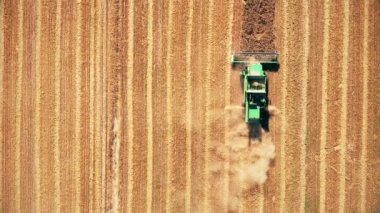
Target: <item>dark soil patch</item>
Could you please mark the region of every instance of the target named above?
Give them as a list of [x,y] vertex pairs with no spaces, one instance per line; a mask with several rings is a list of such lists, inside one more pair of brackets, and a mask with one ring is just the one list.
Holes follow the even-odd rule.
[[241,51],[262,51],[275,50],[274,39],[275,41],[274,28],[273,24],[275,12],[275,6],[276,0],[246,0],[245,3],[244,10],[241,42],[240,43]]

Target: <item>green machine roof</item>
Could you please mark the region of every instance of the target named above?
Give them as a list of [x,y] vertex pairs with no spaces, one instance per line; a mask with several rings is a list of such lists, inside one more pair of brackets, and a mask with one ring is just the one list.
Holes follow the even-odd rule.
[[260,110],[259,108],[255,108],[253,109],[249,109],[249,111],[248,116],[249,120],[256,120],[260,119]]
[[258,63],[257,63],[250,65],[248,68],[249,74],[260,76],[264,76],[266,75],[263,69],[263,68],[262,64]]

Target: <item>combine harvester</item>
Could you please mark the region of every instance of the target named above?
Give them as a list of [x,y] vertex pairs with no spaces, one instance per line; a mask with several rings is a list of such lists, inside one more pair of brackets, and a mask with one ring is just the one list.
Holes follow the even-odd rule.
[[234,69],[238,68],[241,72],[241,80],[244,96],[243,104],[245,112],[245,122],[249,125],[250,133],[250,137],[261,139],[261,128],[269,132],[269,116],[268,107],[269,103],[268,94],[268,78],[266,72],[269,71],[278,71],[279,67],[278,58],[278,52],[244,52],[233,54],[231,62]]

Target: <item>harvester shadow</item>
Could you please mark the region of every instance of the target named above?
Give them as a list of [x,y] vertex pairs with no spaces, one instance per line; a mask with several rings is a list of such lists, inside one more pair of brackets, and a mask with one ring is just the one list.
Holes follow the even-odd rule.
[[278,63],[262,63],[263,69],[264,70],[270,72],[278,72],[280,68],[280,64]]
[[[264,71],[271,72],[278,72],[280,68],[280,64],[278,63],[262,63],[263,69]],[[231,65],[232,70],[237,72],[237,71],[239,72],[247,67],[247,65],[245,64],[240,63],[232,62]]]
[[262,141],[262,135],[263,131],[268,132],[269,132],[269,124],[270,114],[268,110],[267,109],[263,109],[261,112],[262,118],[261,117],[261,122],[257,124],[247,124],[249,129],[249,133],[248,135],[249,139],[249,143],[250,145],[252,141]]

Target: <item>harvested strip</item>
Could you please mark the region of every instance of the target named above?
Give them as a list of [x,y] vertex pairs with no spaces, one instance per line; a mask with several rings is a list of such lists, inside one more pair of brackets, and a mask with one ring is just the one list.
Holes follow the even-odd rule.
[[[55,29],[56,33],[55,40],[55,70],[54,75],[55,81],[54,79],[55,85],[55,108],[54,112],[56,117],[55,118],[54,141],[54,173],[55,185],[54,183],[55,191],[54,203],[55,205],[55,211],[60,212],[61,188],[60,177],[61,173],[60,172],[61,168],[60,163],[60,136],[59,131],[60,133],[61,112],[60,110],[61,104],[60,100],[61,94],[60,82],[61,76],[61,11],[61,0],[58,0],[56,10],[56,25]],[[39,9],[38,13],[38,17],[42,16],[41,15],[41,11]],[[37,40],[39,40],[39,36],[37,36]],[[40,33],[38,30],[37,32],[39,35]]]
[[187,23],[186,46],[186,154],[186,179],[185,202],[185,213],[191,213],[191,187],[192,181],[191,183],[192,151],[192,109],[193,111],[192,104],[192,79],[191,60],[192,44],[193,24],[194,2],[193,0],[190,0],[188,8],[189,12],[187,19]]
[[100,0],[96,0],[95,5],[94,11],[95,21],[95,66],[94,70],[95,74],[95,86],[94,90],[95,94],[99,94],[94,98],[95,100],[95,125],[94,130],[95,134],[94,145],[94,182],[94,201],[93,205],[94,207],[94,211],[102,211],[102,199],[102,155],[102,127],[101,122],[102,110],[101,106],[102,106],[103,95],[101,91],[102,85],[101,75],[102,75],[101,63],[102,37],[102,31],[101,25],[102,17],[102,13],[99,11],[101,6]]
[[367,161],[367,171],[366,208],[366,212],[376,212],[379,210],[380,202],[379,198],[380,190],[380,157],[379,153],[380,147],[379,139],[380,127],[380,112],[379,108],[380,104],[380,88],[379,84],[380,80],[380,75],[378,67],[379,61],[378,53],[380,52],[380,43],[377,35],[380,33],[380,27],[377,23],[380,16],[380,1],[368,1],[368,38],[368,50],[368,87],[369,85],[368,93],[368,116],[368,122]]
[[120,212],[120,152],[122,131],[123,129],[121,122],[122,118],[121,117],[122,81],[122,68],[120,65],[123,57],[119,42],[122,34],[121,13],[121,2],[115,2],[109,6],[108,24],[109,28],[108,30],[112,36],[108,39],[108,44],[109,56],[107,64],[109,70],[108,75],[108,88],[109,94],[107,98],[107,106],[108,112],[107,116],[111,129],[108,130],[109,144],[107,144],[108,148],[110,151],[109,161],[107,167],[108,178],[107,185],[110,184],[107,188],[107,205],[111,212]]
[[[191,203],[191,212],[202,212],[206,211],[203,207],[205,178],[204,167],[204,154],[205,150],[204,137],[205,106],[204,101],[205,93],[204,88],[205,82],[204,84],[205,76],[203,75],[193,75],[192,82],[192,141],[191,145],[192,157],[191,162],[192,162],[191,181],[192,182],[191,191],[192,196]],[[203,73],[206,66],[206,59],[205,55],[207,43],[205,31],[207,28],[207,21],[203,21],[207,19],[207,2],[203,1],[194,1],[194,13],[193,22],[194,29],[192,39],[193,44],[192,49],[197,51],[192,51],[191,54],[192,62],[191,69],[193,73]]]
[[308,95],[307,93],[309,76],[308,78],[308,69],[309,51],[310,47],[309,42],[310,33],[309,24],[309,5],[307,0],[303,0],[303,15],[304,19],[303,32],[304,32],[303,37],[303,46],[302,77],[303,81],[302,82],[302,101],[300,105],[302,109],[301,117],[301,121],[300,140],[301,146],[300,155],[301,159],[300,186],[301,191],[300,192],[300,206],[299,208],[300,212],[305,212],[306,183],[306,157],[307,131],[308,109]]
[[81,104],[82,94],[81,90],[82,80],[81,59],[82,61],[81,52],[81,42],[82,38],[81,33],[82,11],[82,2],[77,3],[75,8],[76,10],[76,26],[75,31],[76,29],[75,44],[75,76],[75,112],[74,135],[74,177],[75,195],[74,193],[75,200],[74,209],[75,213],[80,211],[81,195],[81,187],[80,183],[81,177],[81,171],[80,167],[81,163],[80,157],[81,131]]
[[363,75],[363,94],[362,99],[363,97],[362,114],[362,126],[361,145],[362,149],[360,159],[360,210],[362,213],[367,211],[366,204],[367,206],[367,174],[368,152],[368,126],[369,116],[368,112],[369,106],[369,97],[370,99],[369,92],[369,4],[368,0],[364,0],[363,37],[362,43],[363,53],[362,63]]
[[42,32],[52,32],[52,35],[56,35],[53,33],[56,28],[56,20],[43,15],[45,11],[56,11],[56,5],[53,1],[52,3],[39,5],[38,18],[40,23],[37,23],[37,31],[38,35],[37,39],[39,56],[38,58],[37,79],[36,91],[38,115],[38,123],[39,135],[40,169],[41,171],[40,176],[41,178],[40,183],[41,201],[52,199],[51,202],[41,202],[41,209],[46,209],[52,212],[55,208],[55,203],[53,199],[55,198],[55,180],[54,176],[55,172],[54,162],[55,158],[54,153],[54,148],[55,126],[56,124],[54,112],[55,114],[55,77],[54,72],[55,68],[56,52],[52,47],[56,46],[55,36],[51,36],[47,33]]
[[329,33],[330,11],[330,4],[329,0],[324,0],[324,16],[323,39],[322,74],[322,99],[321,120],[320,153],[320,197],[319,204],[320,212],[323,213],[325,212],[326,204],[326,155],[327,131],[327,86],[328,80],[327,75],[328,69],[329,47]]
[[95,26],[96,21],[95,16],[95,2],[91,0],[90,5],[90,22],[89,26],[90,30],[89,49],[89,92],[89,111],[90,115],[88,120],[89,122],[89,151],[90,155],[88,160],[90,161],[89,176],[90,180],[93,180],[89,184],[89,200],[88,209],[97,209],[94,205],[95,197],[95,188],[96,186],[92,183],[96,183],[95,171],[94,173],[95,167],[95,158],[94,160],[95,154],[95,123],[94,119],[96,118],[95,111],[95,101],[94,92],[96,91],[95,84],[95,48]]
[[[4,136],[3,153],[4,165],[2,172],[4,175],[1,189],[3,195],[5,194],[8,196],[3,196],[1,200],[4,211],[11,212],[16,212],[16,190],[15,186],[16,184],[15,180],[16,158],[15,153],[16,149],[15,145],[16,125],[16,103],[15,99],[16,89],[16,82],[18,55],[17,51],[15,51],[18,43],[18,23],[19,25],[18,16],[18,1],[4,1],[4,23],[9,23],[9,26],[4,28],[4,66],[4,70],[9,70],[9,72],[3,72],[3,92],[4,102],[8,103],[3,105],[3,132]],[[4,166],[9,164],[11,166]],[[5,39],[9,37],[9,40]]]
[[148,9],[146,3],[142,1],[135,1],[135,7],[140,9],[134,11],[135,18],[134,27],[134,36],[135,40],[134,49],[134,59],[145,63],[134,63],[133,72],[134,70],[133,81],[133,93],[132,102],[134,106],[133,111],[134,122],[133,126],[134,136],[137,142],[133,144],[133,171],[134,169],[133,180],[139,180],[134,183],[133,189],[132,212],[146,212],[147,192],[146,184],[147,180],[147,127],[146,123],[147,117],[147,105],[146,101],[147,89],[146,85],[147,81],[147,75],[141,74],[141,70],[147,70],[147,35]]
[[21,118],[22,84],[22,73],[24,66],[24,42],[23,37],[24,27],[23,22],[24,24],[24,15],[23,17],[24,9],[24,1],[20,0],[18,6],[18,19],[19,23],[18,26],[18,50],[17,65],[18,63],[16,78],[16,126],[15,149],[15,168],[14,166],[15,172],[15,202],[16,202],[15,207],[16,212],[20,212],[21,210],[21,168],[20,150],[21,142]]
[[339,190],[339,212],[341,213],[345,212],[346,187],[346,161],[347,133],[347,120],[348,115],[347,110],[348,100],[347,95],[348,97],[348,68],[349,40],[349,2],[344,1],[343,35],[343,49],[342,72],[342,79],[341,104],[342,108],[341,109],[340,132],[339,144],[341,149],[339,164],[340,164],[340,172],[339,177],[340,181]]
[[16,205],[15,206],[16,212],[20,212],[21,210],[21,158],[20,160],[21,155],[20,151],[21,141],[21,121],[22,87],[22,75],[24,68],[24,10],[24,2],[20,0],[18,6],[18,22],[19,20],[18,29],[18,49],[17,64],[18,66],[16,78],[16,123],[15,154],[15,183],[15,187],[16,191],[15,196]]
[[207,64],[205,70],[205,102],[205,143],[205,151],[204,156],[205,160],[204,165],[205,163],[205,176],[204,195],[203,206],[204,210],[209,211],[209,192],[210,188],[209,177],[209,153],[211,128],[210,125],[211,120],[210,119],[210,112],[211,108],[210,104],[211,93],[210,95],[211,85],[211,67],[212,45],[211,47],[212,41],[212,29],[214,6],[214,1],[212,0],[208,2],[207,33],[207,45],[206,56]]
[[186,180],[187,176],[186,171],[186,152],[187,147],[186,143],[187,139],[186,121],[186,110],[182,107],[178,106],[184,106],[187,108],[186,98],[187,80],[186,65],[186,60],[179,60],[177,59],[184,58],[191,53],[186,53],[186,41],[187,37],[186,28],[188,21],[187,16],[181,14],[185,14],[189,11],[188,4],[183,4],[180,2],[173,2],[173,11],[172,16],[177,18],[173,19],[172,40],[172,54],[171,67],[173,71],[172,86],[177,89],[172,91],[173,111],[172,117],[173,125],[172,157],[172,171],[174,171],[171,182],[173,188],[172,195],[172,199],[171,212],[185,212],[186,198],[185,199],[186,189]]
[[[206,93],[206,101],[209,103],[208,109],[209,135],[209,144],[205,145],[209,147],[207,163],[209,171],[205,174],[209,176],[208,177],[206,184],[209,184],[209,207],[208,211],[213,212],[219,211],[224,212],[229,210],[228,189],[230,184],[226,180],[226,174],[225,165],[228,159],[221,160],[215,150],[222,147],[225,147],[225,121],[225,117],[228,117],[225,112],[226,90],[226,73],[231,72],[230,67],[225,66],[230,62],[225,60],[230,54],[225,51],[228,44],[232,42],[227,35],[232,33],[232,23],[228,22],[233,20],[231,16],[227,14],[231,11],[227,1],[221,3],[214,2],[209,8],[212,7],[212,12],[207,15],[212,16],[211,25],[208,25],[211,34],[207,35],[211,41],[210,44],[210,53],[211,55],[208,62],[209,66],[209,76],[206,74],[206,80],[210,82],[206,84],[206,91],[210,89],[210,94]],[[218,41],[217,45],[212,42],[214,41]]]
[[[0,183],[4,183],[3,182],[3,174],[4,176],[3,169],[3,161],[4,145],[3,123],[3,115],[4,93],[4,84],[3,80],[4,66],[4,1],[1,1],[0,4],[0,106],[1,104],[0,111]],[[2,198],[3,196],[3,191],[2,184],[0,186],[0,197]],[[4,209],[3,200],[3,199],[1,199],[0,204],[0,209]]]
[[166,206],[167,178],[166,180],[167,172],[162,172],[167,170],[167,163],[166,159],[167,153],[167,135],[166,122],[167,116],[166,112],[167,108],[166,91],[167,91],[166,84],[166,71],[165,66],[167,61],[166,54],[167,41],[166,37],[167,17],[168,15],[167,8],[168,1],[164,0],[154,1],[153,8],[153,31],[154,43],[159,45],[153,45],[153,65],[154,69],[152,75],[153,82],[152,87],[152,102],[154,110],[153,111],[153,136],[154,140],[153,147],[153,181],[152,209],[156,212],[165,212]]
[[[343,71],[342,67],[343,63],[343,42],[344,20],[344,7],[343,2],[337,2],[331,1],[329,12],[330,21],[328,29],[329,33],[329,50],[327,62],[326,75],[327,82],[326,87],[328,89],[322,92],[326,92],[326,126],[326,143],[324,149],[326,155],[324,159],[322,157],[320,160],[326,163],[325,173],[326,177],[325,182],[326,191],[325,207],[321,210],[325,209],[326,212],[331,212],[338,208],[339,211],[339,198],[340,178],[339,174],[341,150],[344,149],[339,142],[340,138],[340,130],[345,127],[340,125],[343,114],[342,110],[344,109],[342,105],[343,79]],[[329,177],[337,176],[337,178],[329,178]]]
[[107,191],[106,193],[107,183],[106,181],[107,175],[106,171],[107,167],[106,154],[108,149],[107,144],[107,115],[108,115],[107,108],[107,88],[108,76],[106,71],[108,63],[107,64],[108,42],[107,44],[108,39],[108,35],[107,16],[107,12],[106,10],[107,6],[107,2],[101,0],[101,7],[100,11],[102,11],[101,22],[101,29],[102,39],[101,44],[102,42],[102,70],[104,70],[101,77],[102,81],[102,89],[101,87],[102,95],[102,108],[104,113],[102,113],[102,127],[101,125],[102,133],[102,172],[102,176],[101,174],[102,180],[102,211],[105,211],[107,208],[106,204],[107,200]]
[[[361,144],[362,126],[363,119],[362,114],[362,106],[357,103],[364,103],[362,91],[363,89],[363,66],[362,68],[363,53],[362,42],[363,28],[357,26],[362,26],[364,16],[363,11],[364,1],[349,2],[349,38],[348,59],[347,94],[347,109],[348,113],[347,120],[346,158],[345,160],[346,166],[346,176],[345,180],[346,184],[345,197],[345,209],[360,212],[360,178],[361,174],[360,167]],[[360,72],[352,72],[349,70],[360,70]]]
[[127,191],[127,213],[131,213],[132,211],[133,190],[134,176],[133,178],[134,170],[133,164],[134,156],[133,152],[134,138],[134,131],[132,131],[134,128],[133,105],[133,97],[134,65],[134,11],[135,7],[134,4],[134,0],[129,0],[128,3],[128,38],[127,69],[127,119],[128,117],[127,123],[129,131],[127,132],[128,142],[128,173],[127,180],[128,178]]
[[40,155],[40,108],[41,104],[40,93],[40,88],[41,84],[40,80],[41,76],[40,71],[40,55],[41,47],[40,49],[41,29],[41,6],[40,1],[37,1],[36,8],[36,43],[35,56],[36,54],[35,63],[36,80],[35,91],[35,115],[34,122],[35,120],[34,128],[35,126],[34,145],[33,149],[34,153],[33,159],[34,157],[34,170],[35,200],[34,199],[35,205],[35,212],[41,212],[40,206],[41,204],[40,200],[41,196],[41,178]]
[[172,94],[172,80],[173,76],[172,71],[172,44],[173,22],[173,17],[172,13],[173,9],[173,4],[172,0],[169,0],[168,5],[168,21],[167,32],[166,63],[166,89],[167,87],[166,93],[167,97],[166,99],[167,113],[166,117],[167,127],[167,158],[166,162],[167,166],[166,199],[166,204],[165,202],[166,207],[165,212],[171,213],[171,200],[172,186],[171,182],[172,176],[172,155],[173,127],[173,123],[171,115],[173,111]]
[[285,169],[286,161],[286,154],[285,156],[286,148],[285,139],[287,132],[286,133],[287,128],[286,126],[287,122],[286,105],[287,104],[286,99],[288,94],[287,91],[287,84],[288,78],[287,80],[288,64],[287,58],[288,50],[288,33],[287,28],[288,24],[288,4],[286,0],[280,3],[284,4],[283,5],[282,18],[284,25],[282,34],[283,38],[282,49],[282,56],[284,59],[281,64],[282,66],[282,70],[283,75],[282,76],[281,83],[283,86],[281,90],[281,102],[282,106],[281,109],[282,113],[280,135],[281,135],[280,144],[280,200],[279,211],[284,213],[286,206],[285,207],[286,180],[286,167]]
[[[60,137],[61,141],[60,146],[60,152],[61,162],[73,162],[74,145],[73,141],[75,141],[74,136],[75,132],[74,128],[75,124],[73,113],[75,110],[75,101],[74,97],[75,91],[75,86],[73,76],[75,76],[75,55],[67,51],[68,49],[75,50],[75,27],[75,19],[73,2],[69,1],[62,1],[61,8],[62,6],[62,15],[61,19],[67,21],[62,21],[61,30],[62,34],[61,50],[61,103],[71,103],[69,104],[61,104],[61,116]],[[67,198],[61,200],[61,212],[73,212],[74,210],[75,197],[73,196],[75,193],[75,188],[73,175],[74,171],[73,164],[68,164],[70,165],[61,166],[61,197]]]
[[[320,1],[309,1],[310,35],[309,61],[307,69],[309,70],[308,75],[308,81],[307,96],[312,98],[307,98],[307,120],[306,127],[307,131],[306,158],[306,188],[305,201],[309,204],[305,207],[305,211],[315,212],[319,212],[319,204],[320,192],[319,187],[320,161],[318,156],[320,155],[321,131],[321,110],[322,78],[322,74],[321,69],[323,58],[323,32],[324,22],[323,18],[324,14],[323,7],[324,2]],[[311,8],[321,8],[317,10]]]
[[[233,41],[234,15],[234,1],[230,0],[227,5],[228,7],[227,11],[228,17],[227,21],[228,23],[227,29],[226,48],[226,52],[227,52],[225,61],[229,61],[230,59],[230,55],[228,54],[232,52]],[[231,103],[231,81],[230,64],[228,63],[226,67],[225,78],[224,80],[225,82],[224,96],[225,98],[224,102],[225,106],[229,106]],[[226,198],[224,199],[229,200],[229,189],[230,185],[229,174],[227,171],[230,171],[229,156],[227,156],[227,161],[224,166],[224,171],[226,171],[224,175],[225,183],[224,182],[225,187],[224,192]],[[229,122],[230,116],[226,115],[224,119],[224,144],[226,145],[228,142],[228,135],[225,133],[229,132]]]
[[[111,205],[110,207],[112,212],[119,212],[120,210],[120,196],[119,198],[120,190],[119,188],[120,184],[120,176],[119,172],[120,164],[119,166],[120,154],[119,156],[120,150],[120,131],[121,133],[120,126],[120,116],[118,112],[116,116],[114,119],[112,133],[113,131],[112,148],[111,146],[112,152],[111,166],[112,168],[112,196]],[[120,102],[119,100],[117,104],[118,106]],[[119,107],[116,109],[120,109]]]
[[153,94],[152,87],[153,61],[153,1],[148,1],[148,22],[147,26],[148,30],[147,35],[148,44],[147,51],[147,73],[146,71],[147,79],[147,94],[146,98],[147,106],[147,162],[147,198],[146,207],[148,213],[152,212],[152,198],[153,176],[152,178],[153,172],[153,115],[152,92]]
[[128,14],[129,5],[121,3],[120,6],[116,22],[118,26],[118,37],[115,41],[115,43],[120,43],[118,47],[114,47],[119,50],[118,55],[118,61],[120,61],[115,64],[124,64],[124,66],[120,66],[119,74],[120,88],[118,88],[118,92],[120,100],[120,119],[121,127],[120,138],[119,165],[120,166],[119,171],[119,194],[120,192],[119,199],[120,205],[119,212],[126,212],[128,207],[128,198],[130,197],[128,194],[128,183],[129,179],[128,175],[130,168],[128,167],[129,153],[128,147],[130,143],[128,136],[129,132],[133,130],[128,129],[128,120],[130,119],[128,116],[128,108],[129,103],[127,101],[128,93],[130,93],[127,88],[129,71],[128,68],[128,33],[124,33],[128,31]]
[[[299,183],[301,179],[301,174],[299,170],[303,166],[300,161],[301,158],[300,153],[302,149],[302,127],[305,123],[302,123],[302,110],[299,109],[304,107],[303,96],[306,92],[306,88],[300,89],[300,87],[306,79],[303,79],[305,73],[304,72],[302,64],[302,60],[299,56],[304,55],[303,50],[303,42],[298,42],[295,38],[302,37],[304,36],[303,32],[299,30],[299,26],[303,26],[303,18],[298,13],[303,10],[303,6],[300,4],[290,3],[290,1],[286,11],[287,14],[286,37],[287,48],[285,58],[286,56],[285,70],[280,70],[280,74],[286,75],[286,100],[282,103],[285,111],[283,111],[285,119],[285,134],[281,136],[285,138],[285,151],[281,153],[286,154],[285,159],[285,191],[285,202],[284,211],[294,212],[299,210],[301,203],[300,193],[301,191],[301,187]],[[290,47],[291,47],[300,51],[290,51]],[[293,99],[290,102],[289,97],[302,97]]]
[[[90,121],[89,117],[91,116],[90,111],[90,100],[89,102],[90,94],[90,31],[91,9],[89,0],[80,0],[82,1],[76,5],[80,6],[80,14],[78,18],[80,18],[80,46],[79,44],[80,52],[80,72],[81,77],[80,86],[80,104],[79,102],[80,123],[79,132],[80,130],[79,157],[79,165],[77,168],[80,172],[79,176],[80,194],[80,206],[79,204],[80,211],[88,212],[90,207],[91,191],[90,193],[91,183],[91,175],[90,171],[93,167],[93,161],[90,160],[92,154],[90,138]],[[90,116],[82,116],[87,114]]]
[[[23,68],[22,72],[21,95],[22,99],[21,101],[20,112],[21,116],[20,149],[21,156],[20,157],[20,188],[21,186],[20,194],[20,212],[26,212],[31,210],[29,209],[35,209],[35,203],[32,198],[36,196],[35,192],[34,159],[34,124],[34,117],[33,113],[29,113],[32,106],[35,106],[35,86],[34,81],[30,80],[35,76],[35,46],[36,20],[28,24],[27,23],[27,19],[24,18],[23,25],[23,31],[21,35],[23,36],[23,60],[22,58]],[[23,15],[25,17],[36,17],[36,5],[25,1]]]

